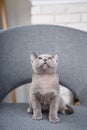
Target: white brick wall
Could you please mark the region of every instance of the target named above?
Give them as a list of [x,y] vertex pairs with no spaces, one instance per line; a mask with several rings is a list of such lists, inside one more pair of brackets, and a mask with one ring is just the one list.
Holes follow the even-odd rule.
[[87,2],[83,3],[77,3],[69,4],[71,3],[59,4],[58,3],[56,4],[57,3],[51,4],[50,5],[50,1],[48,5],[48,3],[44,5],[45,4],[42,4],[32,5],[31,10],[31,24],[48,24],[61,25],[75,28],[80,29],[86,31],[87,31]]
[[81,16],[81,22],[86,22],[87,24],[87,13],[83,14]]
[[48,23],[53,24],[54,23],[53,20],[54,19],[53,16],[49,15],[36,15],[38,16],[33,16],[31,17],[32,21],[32,24],[40,24],[44,23],[45,24],[50,24]]
[[87,3],[79,3],[81,4],[77,3],[76,4],[72,4],[67,6],[67,12],[70,13],[83,13],[87,12]]
[[51,14],[64,13],[66,9],[64,5],[53,5],[55,6],[51,5],[46,5],[48,6],[43,6],[42,11],[43,14]]
[[41,6],[33,6],[35,7],[31,7],[31,15],[37,15],[37,14],[41,15],[42,11],[42,10]]
[[62,24],[60,23],[78,23],[80,20],[80,15],[78,14],[67,14],[63,13],[65,14],[57,15],[55,17],[55,21],[56,25],[58,23]]

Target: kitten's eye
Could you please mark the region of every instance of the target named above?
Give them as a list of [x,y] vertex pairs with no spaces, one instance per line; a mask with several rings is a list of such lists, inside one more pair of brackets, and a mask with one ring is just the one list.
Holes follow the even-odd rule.
[[40,58],[39,56],[38,59],[42,60],[41,56]]
[[53,57],[48,57],[48,60],[51,60],[52,58]]

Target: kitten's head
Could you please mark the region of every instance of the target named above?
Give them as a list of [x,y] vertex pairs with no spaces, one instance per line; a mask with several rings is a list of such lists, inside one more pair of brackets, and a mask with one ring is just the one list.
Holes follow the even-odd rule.
[[32,52],[31,55],[30,59],[31,58],[32,69],[33,67],[34,72],[39,73],[52,73],[56,72],[58,61],[58,53],[56,52],[55,51],[52,55],[48,54],[37,55],[35,52]]

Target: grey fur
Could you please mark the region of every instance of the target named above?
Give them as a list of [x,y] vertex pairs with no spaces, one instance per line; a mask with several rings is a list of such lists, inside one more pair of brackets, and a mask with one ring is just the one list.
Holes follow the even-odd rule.
[[59,117],[57,115],[58,111],[59,111],[64,114],[69,114],[73,113],[73,111],[71,107],[65,104],[60,94],[59,79],[59,78],[56,72],[58,63],[58,54],[59,53],[55,52],[51,55],[47,54],[39,55],[39,56],[34,52],[32,52],[31,55],[31,61],[32,67],[34,71],[33,77],[32,78],[32,82],[30,87],[29,96],[29,107],[27,111],[27,112],[32,113],[33,113],[33,119],[42,119],[42,109],[49,109],[49,121],[54,122],[59,122]]

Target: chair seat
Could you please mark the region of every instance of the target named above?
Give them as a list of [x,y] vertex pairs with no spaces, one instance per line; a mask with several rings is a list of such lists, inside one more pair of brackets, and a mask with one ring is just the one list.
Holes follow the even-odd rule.
[[33,120],[32,118],[32,114],[29,114],[26,112],[28,107],[28,104],[24,103],[10,104],[5,103],[1,103],[0,106],[0,130],[87,130],[87,109],[85,107],[81,106],[77,107],[78,106],[72,106],[74,110],[74,113],[71,115],[65,115],[59,114],[60,120],[60,122],[58,123],[53,123],[49,122],[47,116],[48,118],[48,113],[43,112],[43,119],[38,121],[37,120]]

